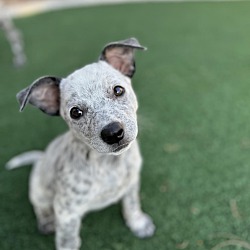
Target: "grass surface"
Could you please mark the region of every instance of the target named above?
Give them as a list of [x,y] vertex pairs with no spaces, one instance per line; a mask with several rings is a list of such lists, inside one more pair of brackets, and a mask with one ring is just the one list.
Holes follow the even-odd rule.
[[54,248],[54,236],[43,236],[38,233],[32,208],[28,200],[28,179],[30,167],[24,168],[9,172],[4,169],[5,162],[14,155],[32,149],[42,149],[56,136],[67,129],[61,119],[48,117],[32,108],[28,108],[24,113],[19,114],[15,94],[40,76],[49,74],[63,76],[82,66],[95,60],[106,42],[122,39],[132,36],[136,37],[150,50],[137,53],[137,72],[134,79],[134,86],[140,103],[139,114],[140,131],[139,138],[144,159],[141,196],[144,210],[151,214],[157,226],[157,232],[153,238],[145,240],[136,239],[124,225],[120,212],[120,205],[115,205],[99,212],[89,214],[84,221],[81,231],[84,249],[121,250],[129,249],[160,250],[188,249],[192,250],[207,249],[250,249],[246,243],[250,240],[250,86],[250,2],[236,3],[172,3],[108,6],[74,9],[43,14],[37,16],[16,20],[16,24],[23,31],[29,64],[17,71],[11,67],[11,54],[4,36],[0,32],[0,94],[1,119],[0,127],[0,250],[35,250],[46,250]]

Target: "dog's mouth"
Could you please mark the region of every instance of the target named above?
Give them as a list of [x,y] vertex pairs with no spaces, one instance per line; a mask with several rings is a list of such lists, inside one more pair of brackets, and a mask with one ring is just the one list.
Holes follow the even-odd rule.
[[119,146],[113,150],[115,151],[112,152],[117,153],[121,151],[129,146],[129,143],[125,143],[121,145],[117,145]]

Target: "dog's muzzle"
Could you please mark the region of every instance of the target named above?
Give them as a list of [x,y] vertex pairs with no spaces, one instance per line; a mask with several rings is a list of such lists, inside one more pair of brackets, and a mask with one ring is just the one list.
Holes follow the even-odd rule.
[[114,122],[105,126],[101,132],[101,137],[104,142],[110,145],[112,145],[119,142],[120,141],[124,138],[124,130],[122,124],[118,122]]

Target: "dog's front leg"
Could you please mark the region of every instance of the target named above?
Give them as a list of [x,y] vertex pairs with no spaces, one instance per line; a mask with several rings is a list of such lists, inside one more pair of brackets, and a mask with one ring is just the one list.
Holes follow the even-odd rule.
[[60,202],[56,202],[54,208],[55,206],[56,226],[56,249],[59,250],[76,250],[80,249],[81,241],[79,236],[80,232],[81,220],[81,216],[73,210],[71,204],[67,204],[70,206],[61,205],[64,204]]
[[131,230],[137,237],[142,238],[150,237],[154,234],[155,228],[155,226],[152,220],[149,215],[145,214],[141,209],[139,194],[139,183],[136,183],[135,185],[131,187],[123,198],[122,200],[123,210],[123,214],[127,225]]

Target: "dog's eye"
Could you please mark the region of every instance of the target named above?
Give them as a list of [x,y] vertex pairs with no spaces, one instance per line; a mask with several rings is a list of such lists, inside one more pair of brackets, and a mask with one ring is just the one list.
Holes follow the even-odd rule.
[[74,119],[78,119],[83,116],[83,111],[77,107],[73,107],[72,109],[71,107],[70,114],[71,118]]
[[123,87],[119,86],[115,86],[114,88],[114,92],[115,96],[121,96],[125,93],[125,89]]

